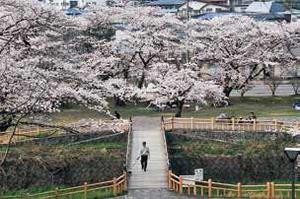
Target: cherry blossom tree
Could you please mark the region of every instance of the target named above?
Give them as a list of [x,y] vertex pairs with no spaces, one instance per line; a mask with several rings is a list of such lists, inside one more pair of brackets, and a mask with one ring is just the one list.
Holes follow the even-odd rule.
[[[177,30],[183,27],[181,22],[176,17],[162,14],[160,14],[158,9],[154,8],[127,8],[114,17],[123,23],[122,29],[118,30],[116,33],[115,39],[110,42],[111,52],[108,53],[112,56],[105,56],[103,57],[111,64],[107,64],[108,69],[104,71],[109,71],[111,76],[129,79],[135,82],[138,88],[142,88],[145,83],[146,75],[147,71],[151,68],[152,65],[158,62],[167,61],[169,55],[180,43],[180,42],[176,34]],[[98,62],[103,56],[102,49],[100,49],[90,56],[90,63],[100,64],[103,62]]]
[[214,19],[209,21],[191,21],[193,29],[191,35],[192,39],[198,41],[191,44],[195,50],[195,59],[200,65],[205,64],[214,65],[216,69],[213,74],[214,78],[224,87],[224,93],[228,98],[232,90],[237,89],[242,89],[250,83],[256,78],[262,75],[268,76],[271,68],[283,66],[287,69],[294,65],[297,59],[289,50],[295,43],[297,37],[299,40],[299,29],[295,28],[290,29],[291,25],[283,23],[267,22],[259,22],[247,17],[236,17],[231,16]]
[[86,32],[91,32],[89,28],[91,25],[88,20],[69,18],[63,15],[63,13],[41,5],[35,1],[15,0],[0,0],[0,73],[1,77],[0,90],[0,130],[4,131],[11,126],[17,124],[21,119],[35,112],[47,112],[58,111],[62,102],[69,101],[77,102],[85,106],[101,111],[105,110],[108,104],[106,103],[103,84],[99,81],[92,81],[97,77],[93,68],[80,64],[82,45],[89,41],[86,36]]
[[[111,97],[115,99],[116,103],[119,103],[121,105],[120,103],[122,103],[129,101],[130,102],[134,101],[132,102],[138,101],[141,95],[141,89],[137,88],[137,86],[136,85],[129,82],[125,79],[118,79],[112,78],[104,82],[104,86],[107,91],[105,92],[107,93],[106,97]],[[119,102],[117,101],[120,100]]]
[[[152,103],[161,103],[164,101],[177,104],[178,110],[177,116],[181,115],[182,109],[185,102],[192,102],[205,103],[206,99],[210,97],[220,101],[222,97],[219,92],[220,88],[211,81],[205,81],[202,77],[198,77],[198,68],[191,64],[186,66],[179,58],[186,49],[184,38],[186,34],[186,26],[173,15],[160,14],[156,8],[127,8],[114,16],[115,20],[122,22],[122,29],[117,31],[114,39],[103,49],[103,44],[92,53],[87,55],[87,64],[99,68],[99,74],[106,82],[111,95],[116,99],[129,100],[141,98]],[[182,85],[173,94],[163,94],[172,90],[172,80],[178,80],[178,85]],[[166,68],[171,70],[164,71]],[[144,91],[140,93],[139,89]],[[180,79],[181,75],[183,79]]]
[[[103,111],[109,114],[108,105],[106,100],[108,93],[104,79],[98,73],[102,69],[86,64],[84,57],[88,54],[91,54],[97,48],[107,49],[107,42],[114,34],[110,16],[116,11],[113,9],[107,9],[102,12],[92,12],[82,17],[75,18],[66,16],[60,11],[54,10],[33,0],[0,0],[0,74],[1,78],[0,87],[0,133],[6,133],[8,128],[13,128],[9,141],[8,147],[0,165],[4,163],[10,148],[10,144],[15,134],[18,124],[31,125],[36,125],[57,128],[57,126],[39,123],[27,120],[28,116],[33,116],[37,113],[41,113],[59,111],[62,103],[69,102],[74,102],[98,111]],[[72,133],[78,133],[78,131],[68,127],[61,127],[62,130]],[[104,65],[109,64],[109,58],[106,62],[102,62]]]
[[208,104],[209,101],[212,104],[216,104],[224,100],[224,97],[222,92],[222,88],[213,81],[208,81],[203,79],[198,73],[193,70],[187,65],[181,68],[173,64],[161,63],[157,63],[152,69],[152,71],[149,71],[149,84],[144,89],[144,94],[147,100],[150,100],[152,104],[159,105],[168,103],[172,104],[176,104],[177,110],[176,117],[181,117],[184,104],[187,103]]
[[[118,88],[120,92],[115,92],[114,98],[116,105],[125,105],[125,100],[130,102],[130,98],[120,96],[121,90],[119,88],[126,87],[127,96],[131,96],[134,101],[139,98],[137,94],[141,92],[137,91],[147,84],[147,74],[154,64],[161,62],[170,62],[170,58],[177,58],[178,54],[175,55],[175,50],[178,50],[182,43],[177,35],[184,27],[181,21],[174,16],[161,14],[159,9],[146,7],[142,8],[127,7],[125,8],[113,8],[114,12],[112,21],[117,22],[119,27],[115,35],[112,40],[104,45],[103,44],[95,45],[95,50],[91,53],[85,55],[85,63],[88,65],[98,69],[98,75],[105,81],[113,78],[114,80],[118,79],[118,85],[113,88]],[[110,91],[118,91],[115,89],[110,89]],[[132,94],[127,93],[131,90]],[[113,96],[111,92],[109,96]],[[125,83],[122,86],[121,82]]]

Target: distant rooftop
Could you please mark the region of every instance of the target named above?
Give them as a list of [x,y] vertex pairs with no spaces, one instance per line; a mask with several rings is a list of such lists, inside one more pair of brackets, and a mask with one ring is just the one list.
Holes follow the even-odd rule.
[[77,8],[70,8],[66,10],[65,9],[65,14],[68,15],[73,15],[71,16],[79,15],[83,14],[83,12]]
[[239,13],[225,12],[221,12],[219,13],[207,13],[200,15],[202,16],[194,17],[197,19],[208,20],[219,17],[228,16],[240,16],[243,14]]
[[183,0],[156,0],[158,1],[154,1],[146,4],[146,5],[151,6],[155,6],[170,5],[181,5],[185,3],[187,1]]
[[262,14],[271,13],[276,13],[285,12],[286,10],[284,6],[282,4],[274,2],[275,1],[270,1],[266,2],[254,2],[249,5],[245,11],[245,12],[252,13],[264,13]]
[[199,16],[195,17],[194,18],[202,20],[210,20],[214,18],[228,16],[247,16],[259,21],[277,21],[288,20],[284,14],[280,14],[264,13],[242,13],[226,12],[223,12],[219,13],[206,13]]
[[[207,4],[207,3],[195,1],[190,1],[189,4],[189,8],[193,9],[194,10],[199,10],[206,6]],[[178,9],[181,10],[186,9],[186,4],[188,3],[186,3],[181,7]]]

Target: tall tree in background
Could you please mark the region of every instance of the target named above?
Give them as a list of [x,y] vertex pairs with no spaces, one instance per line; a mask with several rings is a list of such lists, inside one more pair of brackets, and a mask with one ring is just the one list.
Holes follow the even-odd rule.
[[254,80],[262,75],[269,76],[273,67],[283,66],[287,70],[292,67],[297,59],[290,51],[291,47],[295,47],[296,42],[295,38],[299,38],[299,30],[295,28],[291,31],[290,28],[293,25],[300,25],[298,24],[291,24],[268,22],[258,22],[248,17],[224,17],[206,21],[194,21],[194,29],[192,34],[196,44],[196,56],[193,58],[200,64],[209,64],[215,67],[212,77],[216,79],[224,88],[224,93],[228,98],[233,89],[242,89]]
[[[135,94],[139,92],[131,88],[141,89],[146,85],[148,71],[152,68],[153,65],[159,62],[168,62],[171,54],[175,57],[174,50],[179,48],[182,42],[178,39],[177,32],[185,26],[174,16],[161,14],[157,8],[134,8],[130,7],[125,9],[119,9],[114,15],[114,19],[119,22],[120,29],[116,31],[116,34],[113,40],[108,44],[105,50],[101,44],[94,52],[87,56],[87,64],[97,68],[99,68],[99,73],[104,78],[110,82],[109,78],[113,78],[116,84],[118,78],[119,79],[118,83],[124,82],[124,86],[120,85],[113,87],[120,90],[115,92],[114,98],[118,105],[124,104],[123,98],[129,99],[127,97],[118,95],[124,93],[122,87],[126,87],[127,91],[132,90],[133,92],[134,100],[139,97]],[[127,83],[125,83],[123,79],[125,79]]]

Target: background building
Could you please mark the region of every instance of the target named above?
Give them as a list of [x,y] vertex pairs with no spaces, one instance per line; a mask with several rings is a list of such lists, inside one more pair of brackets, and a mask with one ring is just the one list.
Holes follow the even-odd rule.
[[38,1],[43,2],[53,6],[59,9],[64,10],[71,8],[77,7],[80,8],[84,8],[90,6],[99,6],[106,5],[106,0],[40,0]]

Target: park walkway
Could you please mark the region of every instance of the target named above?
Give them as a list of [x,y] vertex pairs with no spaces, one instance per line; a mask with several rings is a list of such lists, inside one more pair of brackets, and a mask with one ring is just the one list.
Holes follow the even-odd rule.
[[[167,188],[167,167],[166,158],[163,138],[160,129],[160,118],[144,117],[134,117],[133,120],[132,143],[131,159],[130,164],[131,171],[131,175],[129,179],[129,190],[144,189],[162,189]],[[148,165],[147,172],[142,171],[141,168],[140,162],[136,160],[141,147],[143,141],[146,141],[148,146],[150,150],[150,160],[148,161]]]

